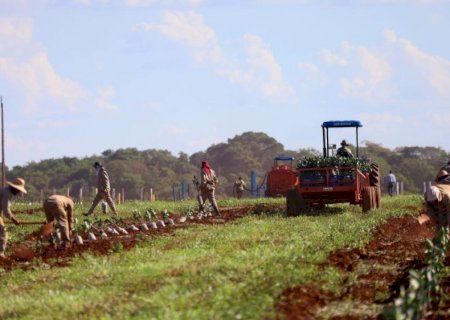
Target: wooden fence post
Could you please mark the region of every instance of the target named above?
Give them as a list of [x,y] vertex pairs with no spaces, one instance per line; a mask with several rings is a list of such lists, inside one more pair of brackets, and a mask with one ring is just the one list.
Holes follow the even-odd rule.
[[81,186],[79,190],[78,200],[81,205],[83,202],[83,189]]
[[125,202],[125,191],[123,187],[122,190],[122,195],[121,193],[122,197],[121,202],[123,205]]
[[116,193],[116,192],[115,188],[112,188],[111,192],[111,196],[114,202],[117,204]]

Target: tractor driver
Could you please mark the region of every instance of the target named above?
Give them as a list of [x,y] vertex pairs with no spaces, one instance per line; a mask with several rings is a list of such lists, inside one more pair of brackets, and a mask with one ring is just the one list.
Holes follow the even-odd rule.
[[338,148],[336,155],[339,156],[343,157],[352,158],[354,157],[349,147],[348,149],[349,144],[347,143],[345,139],[341,141],[341,146],[342,147]]

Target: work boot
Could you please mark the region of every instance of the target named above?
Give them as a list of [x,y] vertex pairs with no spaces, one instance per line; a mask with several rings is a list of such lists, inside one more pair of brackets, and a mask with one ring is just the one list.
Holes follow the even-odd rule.
[[93,214],[91,213],[86,212],[82,214],[85,216],[89,216]]
[[1,252],[0,255],[0,260],[6,260],[7,258],[7,257],[4,252]]

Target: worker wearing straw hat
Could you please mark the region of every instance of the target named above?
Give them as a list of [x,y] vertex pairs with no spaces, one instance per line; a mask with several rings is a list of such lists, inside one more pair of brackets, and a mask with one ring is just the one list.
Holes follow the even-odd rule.
[[12,196],[17,194],[22,193],[26,194],[25,183],[25,179],[18,178],[13,181],[8,181],[6,187],[0,189],[0,252],[0,259],[6,259],[5,253],[6,245],[7,245],[8,235],[3,219],[5,217],[12,221],[15,224],[19,224],[19,220],[16,219],[12,213],[10,208],[11,206],[11,200]]
[[70,247],[70,232],[72,220],[72,214],[74,203],[72,199],[68,197],[60,195],[52,195],[44,200],[43,205],[44,210],[46,217],[48,223],[55,221],[61,235],[61,244],[63,249]]

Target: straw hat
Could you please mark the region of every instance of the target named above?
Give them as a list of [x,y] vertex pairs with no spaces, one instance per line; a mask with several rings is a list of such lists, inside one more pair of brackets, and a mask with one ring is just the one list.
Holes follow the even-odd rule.
[[27,193],[26,189],[25,188],[25,180],[21,178],[17,178],[13,181],[7,181],[7,184],[12,187],[16,189],[25,194]]
[[448,176],[450,176],[450,175],[446,170],[442,169],[438,172],[438,173],[435,180],[437,181],[438,180],[441,178]]

